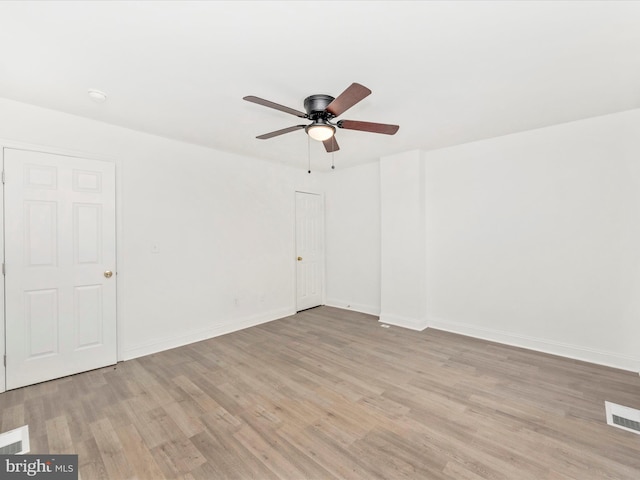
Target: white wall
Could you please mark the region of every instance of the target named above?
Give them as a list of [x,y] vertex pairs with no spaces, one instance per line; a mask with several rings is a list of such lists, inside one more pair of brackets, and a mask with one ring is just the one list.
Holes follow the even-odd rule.
[[426,306],[425,293],[426,289],[425,236],[425,193],[424,164],[420,151],[413,151],[381,158],[380,163],[381,233],[381,308],[380,321],[418,330],[426,328]]
[[[82,152],[105,157],[116,162],[118,181],[118,318],[120,358],[126,359],[198,340],[290,314],[295,311],[294,193],[296,189],[318,191],[316,175],[308,176],[303,168],[297,170],[263,161],[178,142],[16,102],[0,99],[0,139]],[[152,244],[158,245],[158,253],[151,253]]]
[[[326,176],[327,206],[327,286],[329,303],[377,313],[371,306],[381,301],[381,317],[411,328],[432,327],[640,372],[640,110],[635,110],[428,152],[408,152],[382,159],[379,163],[341,170]],[[380,283],[371,277],[380,270]],[[376,241],[382,245],[378,259]]]
[[326,304],[376,315],[380,314],[380,175],[379,162],[332,171],[322,178],[326,194]]
[[468,144],[426,153],[427,297],[430,326],[446,329],[636,371],[640,371],[640,109]]

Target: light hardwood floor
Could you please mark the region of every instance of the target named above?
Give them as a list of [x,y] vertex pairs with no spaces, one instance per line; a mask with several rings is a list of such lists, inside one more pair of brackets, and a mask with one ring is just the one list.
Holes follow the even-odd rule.
[[134,478],[156,480],[167,478],[204,479],[452,479],[565,480],[640,480],[640,436],[605,425],[604,400],[640,408],[640,379],[639,375],[428,329],[421,333],[397,328],[381,328],[375,317],[323,306],[250,329],[101,369],[0,394],[2,431],[29,423],[33,453],[79,453],[80,476],[85,480]]

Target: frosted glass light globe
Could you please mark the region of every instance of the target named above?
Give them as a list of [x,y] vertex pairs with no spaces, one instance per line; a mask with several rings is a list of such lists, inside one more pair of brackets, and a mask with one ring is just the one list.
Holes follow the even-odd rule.
[[307,131],[308,135],[315,140],[319,141],[323,141],[327,140],[333,136],[335,132],[335,127],[328,125],[313,125],[309,127],[308,126]]

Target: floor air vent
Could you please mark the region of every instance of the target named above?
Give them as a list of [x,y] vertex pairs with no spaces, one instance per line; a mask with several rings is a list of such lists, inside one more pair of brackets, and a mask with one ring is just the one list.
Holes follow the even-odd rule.
[[23,446],[21,440],[16,442],[0,447],[0,454],[5,455],[17,454],[22,451]]
[[605,408],[606,412],[607,424],[633,433],[640,434],[640,410],[634,409],[609,402],[605,402]]
[[26,425],[16,429],[0,434],[0,454],[27,454],[30,450],[28,425]]

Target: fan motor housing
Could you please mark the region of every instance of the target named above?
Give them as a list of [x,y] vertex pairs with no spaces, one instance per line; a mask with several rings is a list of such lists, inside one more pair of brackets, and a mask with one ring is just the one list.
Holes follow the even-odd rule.
[[335,99],[332,96],[323,94],[317,94],[307,97],[304,101],[304,107],[310,119],[314,120],[318,118],[328,118],[332,116],[326,111],[327,106]]

